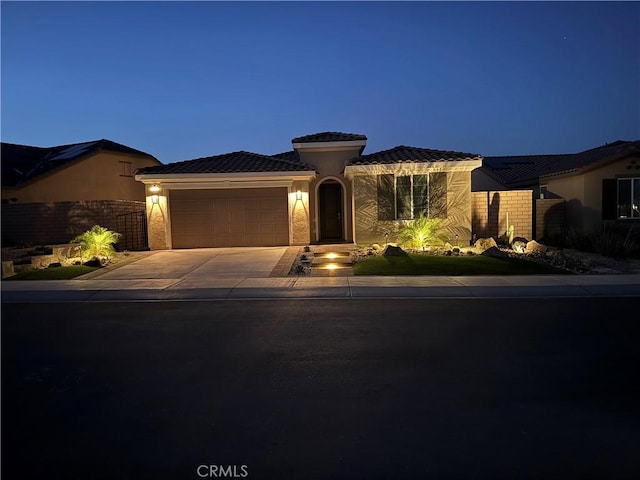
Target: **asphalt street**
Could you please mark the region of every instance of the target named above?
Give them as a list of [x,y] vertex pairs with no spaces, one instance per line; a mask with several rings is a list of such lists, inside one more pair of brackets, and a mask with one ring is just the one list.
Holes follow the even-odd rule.
[[477,478],[638,478],[640,471],[640,394],[637,381],[640,298],[465,299],[234,300],[191,302],[106,302],[2,304],[2,478],[157,479],[226,478]]

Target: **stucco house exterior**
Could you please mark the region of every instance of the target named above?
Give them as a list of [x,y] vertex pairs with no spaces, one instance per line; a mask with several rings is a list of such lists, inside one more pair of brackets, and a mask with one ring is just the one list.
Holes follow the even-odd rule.
[[473,172],[473,191],[506,190],[530,188],[539,210],[549,204],[563,199],[565,227],[588,233],[598,231],[606,221],[619,225],[630,225],[640,220],[640,140],[632,141],[617,141],[578,153],[554,155],[534,155],[510,157],[485,157],[483,167]]
[[50,147],[39,147],[1,143],[2,185],[2,232],[3,244],[31,244],[64,243],[96,223],[115,230],[123,230],[116,217],[145,210],[145,189],[133,176],[137,169],[161,164],[159,160],[149,154],[109,140],[102,140]]
[[344,242],[367,243],[393,241],[398,226],[421,213],[441,217],[452,240],[467,244],[471,236],[471,171],[481,166],[483,160],[479,155],[402,146],[363,156],[367,139],[366,135],[337,132],[324,132],[293,138],[292,150],[276,155],[264,155],[242,151],[139,169],[135,178],[145,185],[150,249],[244,246],[297,245]]

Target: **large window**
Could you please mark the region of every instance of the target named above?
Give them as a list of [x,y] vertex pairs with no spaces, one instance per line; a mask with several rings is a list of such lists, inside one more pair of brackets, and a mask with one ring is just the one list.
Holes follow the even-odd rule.
[[439,218],[445,218],[447,205],[446,194],[446,173],[433,173],[429,174],[409,175],[378,175],[378,220],[408,220],[416,218],[421,215]]
[[640,218],[640,178],[624,178],[622,179],[618,179],[617,200],[617,217],[620,219]]

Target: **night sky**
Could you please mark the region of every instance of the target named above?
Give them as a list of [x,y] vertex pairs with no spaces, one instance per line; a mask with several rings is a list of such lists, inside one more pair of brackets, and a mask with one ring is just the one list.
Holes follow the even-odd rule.
[[293,137],[324,131],[363,133],[369,138],[365,154],[402,145],[493,155],[572,153],[617,140],[640,140],[640,2],[496,2],[356,2],[352,3],[244,2],[69,2],[1,3],[1,141],[28,145],[51,146],[106,138],[150,153],[165,163],[240,150],[269,154],[290,150]]

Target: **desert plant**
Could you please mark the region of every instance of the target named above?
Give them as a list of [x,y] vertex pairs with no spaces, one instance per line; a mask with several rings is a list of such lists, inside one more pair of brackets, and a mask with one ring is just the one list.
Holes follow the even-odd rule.
[[70,243],[78,243],[82,248],[82,259],[89,258],[109,257],[115,254],[114,244],[116,244],[122,234],[111,231],[104,227],[95,224],[91,229],[77,236]]
[[401,226],[399,230],[399,234],[403,244],[409,248],[422,249],[428,244],[438,241],[443,242],[445,239],[442,229],[442,219],[429,217],[421,215]]

